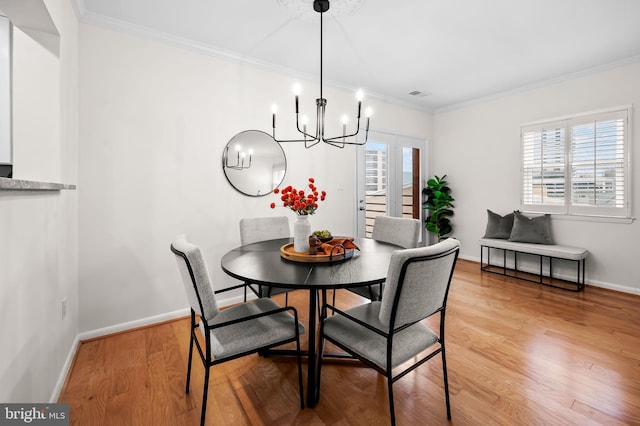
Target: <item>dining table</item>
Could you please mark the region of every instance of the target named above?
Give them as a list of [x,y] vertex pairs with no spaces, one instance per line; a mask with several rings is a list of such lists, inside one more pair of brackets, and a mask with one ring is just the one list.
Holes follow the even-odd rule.
[[353,241],[359,249],[353,251],[352,256],[344,259],[322,262],[310,262],[286,259],[280,249],[291,243],[293,239],[286,238],[258,242],[241,246],[226,253],[221,260],[221,267],[225,273],[244,282],[273,287],[307,290],[309,294],[308,331],[308,346],[305,352],[308,364],[307,373],[307,407],[315,407],[319,397],[317,370],[317,329],[321,315],[327,312],[316,315],[319,293],[325,302],[327,290],[345,289],[379,284],[384,283],[392,253],[402,247],[366,238],[355,238]]

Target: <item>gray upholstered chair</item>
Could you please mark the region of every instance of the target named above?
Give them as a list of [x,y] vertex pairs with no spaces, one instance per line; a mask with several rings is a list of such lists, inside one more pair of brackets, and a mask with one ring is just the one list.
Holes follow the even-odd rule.
[[[372,239],[378,241],[393,244],[405,248],[417,248],[421,230],[421,225],[419,220],[410,218],[401,218],[385,216],[377,216],[374,220],[372,235]],[[380,300],[382,294],[383,284],[348,289],[359,295],[372,300]]]
[[[251,244],[257,242],[290,237],[290,230],[288,218],[284,216],[276,217],[243,218],[239,221],[241,245]],[[271,297],[275,295],[285,293],[285,304],[288,305],[288,293],[291,289],[275,287],[269,287],[247,282],[245,285],[245,292],[244,299],[246,302],[246,287],[250,289],[259,297]]]
[[[215,294],[225,290],[214,292],[208,271],[200,249],[187,241],[185,236],[181,235],[172,242],[171,250],[175,255],[183,282],[191,308],[191,327],[186,384],[186,394],[190,389],[190,378],[194,341],[205,368],[204,387],[201,414],[201,425],[204,425],[207,401],[210,368],[215,365],[290,342],[296,342],[300,406],[304,408],[299,334],[304,331],[294,307],[281,307],[271,299],[263,298],[251,301],[222,310],[218,309]],[[204,338],[204,348],[196,335],[198,331]]]
[[[459,250],[459,242],[454,239],[447,239],[432,246],[395,251],[392,255],[386,279],[386,287],[381,300],[354,307],[343,312],[330,305],[325,306],[335,314],[323,319],[320,330],[319,363],[318,384],[322,367],[322,357],[325,341],[329,341],[385,376],[387,380],[391,424],[395,425],[395,417],[392,385],[398,379],[440,353],[442,360],[447,417],[451,418],[445,351],[445,313],[448,293]],[[420,321],[439,312],[439,333],[434,332]],[[397,371],[399,366],[413,359],[409,366],[403,365],[402,371]]]
[[390,243],[405,248],[414,248],[418,246],[418,241],[420,236],[421,228],[420,221],[412,218],[402,218],[386,216],[377,216],[374,220],[372,234],[372,238],[377,241]]

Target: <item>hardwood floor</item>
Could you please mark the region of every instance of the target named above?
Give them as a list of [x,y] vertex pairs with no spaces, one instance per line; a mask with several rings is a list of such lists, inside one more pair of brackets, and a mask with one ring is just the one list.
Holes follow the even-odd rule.
[[[459,260],[451,287],[446,320],[447,356],[453,425],[623,425],[640,425],[640,297],[587,286],[583,293],[574,293],[480,272],[478,263]],[[199,421],[204,371],[199,358],[194,358],[191,393],[184,394],[189,325],[187,318],[85,342],[80,345],[71,371],[59,401],[70,403],[71,425],[196,425]],[[383,377],[353,361],[330,361],[324,364],[320,402],[314,409],[299,410],[294,359],[251,356],[212,367],[207,414],[207,425],[383,425],[389,422],[386,384]],[[398,425],[434,425],[447,424],[440,358],[436,358],[393,384]],[[306,323],[307,293],[298,291],[289,294],[289,303],[297,307]],[[338,305],[344,307],[365,301],[343,289],[337,293]]]

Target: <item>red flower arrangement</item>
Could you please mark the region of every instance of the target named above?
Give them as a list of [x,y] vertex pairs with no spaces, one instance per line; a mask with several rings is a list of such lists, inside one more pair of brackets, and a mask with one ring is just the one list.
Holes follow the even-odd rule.
[[[283,206],[292,210],[299,215],[313,215],[317,209],[319,201],[324,201],[326,197],[326,191],[319,191],[315,185],[315,179],[312,177],[308,179],[308,192],[304,190],[298,190],[290,185],[281,190],[278,188],[274,189],[274,194],[281,194],[280,198],[283,203]],[[270,206],[272,209],[276,208],[276,203],[272,202]]]

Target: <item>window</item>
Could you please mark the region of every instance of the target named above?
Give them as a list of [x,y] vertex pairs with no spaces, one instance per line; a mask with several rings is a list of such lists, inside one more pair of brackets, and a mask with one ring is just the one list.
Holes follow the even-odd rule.
[[630,218],[628,148],[630,107],[626,107],[523,126],[521,130],[522,150],[522,210],[527,211],[573,215],[617,217]]

